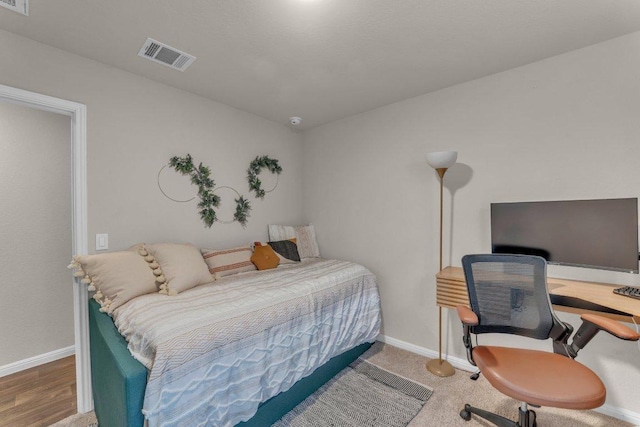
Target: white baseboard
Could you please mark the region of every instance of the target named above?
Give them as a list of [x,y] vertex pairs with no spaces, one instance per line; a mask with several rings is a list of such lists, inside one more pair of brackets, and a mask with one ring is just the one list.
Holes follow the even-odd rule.
[[628,422],[635,426],[640,426],[640,413],[621,408],[616,407],[606,404],[605,404],[599,408],[594,409],[594,411]]
[[[432,350],[422,347],[397,339],[380,334],[377,338],[377,340],[416,354],[430,358],[438,358],[438,351]],[[476,367],[472,365],[465,359],[460,358],[443,354],[443,358],[456,368],[470,372],[475,372],[479,370]]]
[[67,357],[75,354],[75,346],[73,345],[68,347],[56,350],[50,352],[14,362],[0,367],[0,377],[2,377],[24,370]]
[[[391,337],[383,335],[378,335],[377,340],[399,348],[425,357],[434,358],[438,357],[439,352],[422,347]],[[593,410],[597,412],[628,422],[634,425],[640,425],[640,413],[606,404]],[[470,372],[476,372],[477,368],[464,359],[452,356],[443,355],[443,358],[456,368]]]

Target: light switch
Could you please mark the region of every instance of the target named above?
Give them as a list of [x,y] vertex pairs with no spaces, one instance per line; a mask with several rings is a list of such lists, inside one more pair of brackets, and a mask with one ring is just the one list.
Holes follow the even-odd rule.
[[96,242],[95,249],[96,251],[103,250],[107,250],[108,248],[108,234],[96,234],[95,244]]

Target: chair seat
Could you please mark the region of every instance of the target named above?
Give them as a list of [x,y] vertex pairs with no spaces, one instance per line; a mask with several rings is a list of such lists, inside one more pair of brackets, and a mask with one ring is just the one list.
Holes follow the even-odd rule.
[[592,409],[600,406],[605,402],[606,394],[605,386],[593,371],[575,360],[558,354],[534,350],[489,346],[478,346],[473,349],[473,358],[481,372],[493,386],[504,394],[520,401],[536,405],[572,409]]

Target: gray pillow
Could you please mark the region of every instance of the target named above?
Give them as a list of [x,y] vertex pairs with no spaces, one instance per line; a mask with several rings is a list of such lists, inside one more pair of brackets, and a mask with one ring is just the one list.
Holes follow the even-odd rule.
[[299,255],[296,243],[290,240],[283,240],[279,241],[271,241],[267,243],[276,253],[285,258],[289,260],[299,262],[300,260],[300,255]]

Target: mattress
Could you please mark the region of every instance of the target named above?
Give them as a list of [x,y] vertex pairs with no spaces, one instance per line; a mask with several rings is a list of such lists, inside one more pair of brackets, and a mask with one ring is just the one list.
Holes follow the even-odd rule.
[[380,305],[375,276],[363,266],[345,261],[314,259],[298,264],[272,270],[251,272],[230,276],[171,297],[157,294],[146,295],[134,299],[114,311],[114,321],[133,356],[150,370],[142,411],[151,426],[231,426],[251,418],[260,403],[288,389],[297,381],[307,376],[330,359],[362,343],[374,341],[380,330]]

